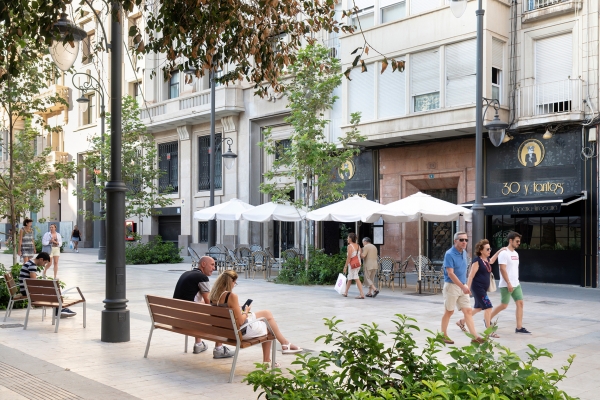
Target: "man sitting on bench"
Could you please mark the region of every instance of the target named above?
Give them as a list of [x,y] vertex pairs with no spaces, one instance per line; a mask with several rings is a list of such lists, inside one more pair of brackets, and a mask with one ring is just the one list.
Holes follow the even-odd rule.
[[[182,274],[177,283],[174,293],[173,298],[182,300],[191,301],[207,304],[210,304],[209,297],[210,288],[209,277],[215,269],[215,263],[214,259],[208,256],[203,256],[199,262],[199,268],[195,268]],[[226,358],[233,357],[234,353],[222,343],[216,342],[213,352],[213,358]],[[208,346],[203,342],[201,338],[196,337],[193,353],[198,354],[207,350]]]

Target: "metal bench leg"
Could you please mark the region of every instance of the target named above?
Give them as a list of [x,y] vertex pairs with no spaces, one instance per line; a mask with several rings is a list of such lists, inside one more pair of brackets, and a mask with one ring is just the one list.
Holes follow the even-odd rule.
[[83,327],[86,328],[86,302],[83,302]]
[[22,329],[26,330],[27,328],[29,314],[31,307],[30,303],[28,301],[27,313],[26,311],[26,316],[24,324],[24,328]]
[[11,310],[13,301],[11,296],[11,298],[7,306],[7,307],[4,319],[3,321],[5,322],[7,318],[10,314],[9,310],[10,311]]
[[277,342],[274,338],[272,341],[272,356],[271,369],[274,369],[276,364],[276,354]]
[[61,318],[62,306],[59,306],[58,309],[56,317],[55,315],[56,324],[55,329],[55,333],[57,333],[59,327],[59,323]]
[[185,335],[184,351],[184,353],[187,353],[188,351],[188,337],[189,336]]
[[233,361],[230,373],[229,383],[232,383],[234,378],[235,370],[238,356],[240,348],[239,349],[239,345],[237,345],[236,348],[233,359]]
[[154,328],[154,326],[152,326],[150,331],[149,335],[145,352],[144,357],[145,358],[147,358],[147,356],[149,349],[152,336]]

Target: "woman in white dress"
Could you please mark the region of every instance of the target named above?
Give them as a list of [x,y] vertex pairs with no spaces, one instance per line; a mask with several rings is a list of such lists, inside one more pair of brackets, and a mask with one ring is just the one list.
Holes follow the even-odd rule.
[[62,236],[57,232],[57,228],[55,224],[50,224],[50,231],[45,233],[42,239],[42,245],[50,247],[49,252],[48,252],[51,258],[51,263],[46,265],[45,267],[43,276],[46,276],[46,272],[50,267],[54,266],[53,272],[53,276],[56,281],[57,277],[58,267],[58,262],[60,255],[60,249],[62,245]]
[[[360,253],[360,247],[357,243],[357,237],[355,233],[349,233],[347,240],[348,244],[347,251],[347,256],[344,267],[343,272],[345,275],[348,269],[346,292],[342,296],[347,297],[350,286],[351,286],[352,280],[356,281],[357,286],[359,290],[360,296],[356,297],[356,299],[363,299],[365,298],[362,284],[359,277],[360,265],[361,267],[360,260],[361,260]],[[358,268],[352,268],[351,264],[358,265]]]

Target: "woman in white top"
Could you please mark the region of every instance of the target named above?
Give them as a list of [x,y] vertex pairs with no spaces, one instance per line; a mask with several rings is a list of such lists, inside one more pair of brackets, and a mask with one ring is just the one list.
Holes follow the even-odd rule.
[[[347,297],[349,289],[353,280],[355,280],[361,296],[356,297],[356,299],[365,299],[362,284],[359,277],[360,265],[360,246],[356,243],[357,239],[357,235],[354,233],[349,233],[347,239],[348,245],[347,252],[347,256],[344,267],[343,271],[344,275],[348,269],[347,283],[346,290],[343,296]],[[358,258],[359,268],[351,268],[350,263],[353,258]]]
[[62,239],[61,234],[57,232],[57,228],[55,224],[50,224],[50,231],[45,233],[42,239],[42,245],[51,247],[49,254],[51,258],[51,263],[46,265],[44,268],[44,276],[46,276],[46,272],[50,267],[54,266],[53,274],[56,281],[57,277],[58,267],[58,262],[60,254],[60,249],[62,245]]

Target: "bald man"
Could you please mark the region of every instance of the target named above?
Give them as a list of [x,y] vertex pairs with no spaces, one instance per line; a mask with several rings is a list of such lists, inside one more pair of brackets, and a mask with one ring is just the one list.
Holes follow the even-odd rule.
[[[201,303],[210,304],[209,297],[210,288],[209,277],[215,269],[215,260],[209,256],[205,256],[200,259],[199,268],[195,268],[190,271],[184,272],[180,277],[176,285],[173,298],[182,300],[199,302]],[[213,358],[228,358],[233,356],[234,354],[230,349],[222,344],[217,342],[213,351]],[[198,354],[207,350],[208,346],[203,342],[201,338],[196,337],[193,353]]]

